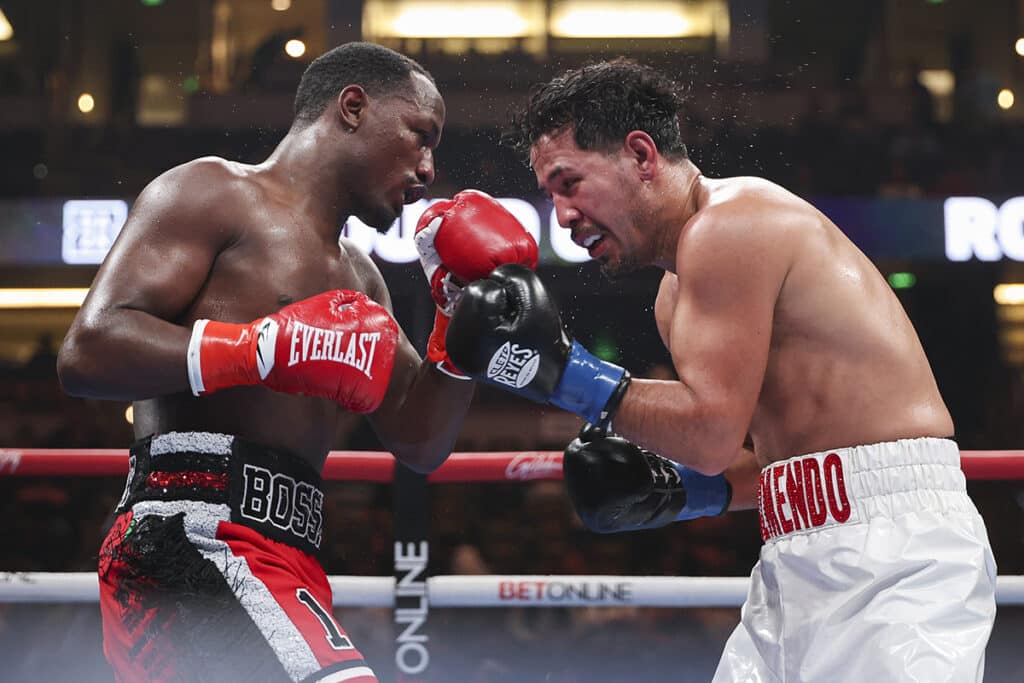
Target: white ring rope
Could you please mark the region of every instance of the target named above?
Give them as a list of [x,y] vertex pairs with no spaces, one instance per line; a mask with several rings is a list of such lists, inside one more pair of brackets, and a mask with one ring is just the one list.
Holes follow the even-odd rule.
[[[449,575],[431,577],[426,579],[426,596],[431,607],[548,607],[615,606],[662,607],[739,607],[746,598],[749,579],[745,577],[676,577],[577,575]],[[98,579],[95,573],[41,572],[0,572],[0,603],[90,603],[98,601]],[[329,580],[333,591],[335,606],[364,607],[393,607],[396,586],[394,577],[330,576]],[[996,602],[1001,605],[1024,605],[1024,576],[1004,575],[997,577]]]

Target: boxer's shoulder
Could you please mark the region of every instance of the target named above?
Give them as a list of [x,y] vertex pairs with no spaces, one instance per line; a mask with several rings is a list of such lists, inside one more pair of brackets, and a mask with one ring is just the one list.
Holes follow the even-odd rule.
[[193,190],[203,190],[210,192],[229,190],[234,186],[240,188],[254,185],[252,180],[254,167],[213,156],[205,156],[174,166],[155,178],[149,185],[163,188],[176,187]]
[[258,207],[267,206],[268,194],[253,167],[214,157],[203,157],[171,168],[150,182],[137,198],[132,208],[131,223],[164,233],[186,233],[194,238],[201,234],[214,235],[219,243],[234,239],[243,227],[252,224],[251,216]]
[[202,157],[171,168],[152,180],[140,194],[136,202],[137,207],[160,210],[173,210],[183,212],[203,212],[207,219],[214,220],[226,210],[241,210],[247,203],[261,199],[264,192],[251,173],[246,172],[250,167],[215,157]]
[[690,232],[710,231],[711,226],[717,232],[728,226],[751,233],[752,226],[758,227],[760,233],[770,233],[775,240],[780,233],[798,231],[803,226],[816,223],[818,214],[816,209],[797,195],[770,181],[760,178],[743,176],[708,180],[701,177],[701,189],[697,196],[697,208],[687,226]]

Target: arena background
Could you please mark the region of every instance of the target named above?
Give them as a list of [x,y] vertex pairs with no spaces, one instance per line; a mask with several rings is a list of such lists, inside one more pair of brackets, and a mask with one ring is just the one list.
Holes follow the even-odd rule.
[[[578,0],[0,0],[0,448],[125,448],[132,438],[127,404],[73,399],[60,392],[54,356],[75,312],[76,289],[88,287],[134,196],[159,172],[197,156],[214,155],[250,162],[262,160],[288,129],[293,91],[308,60],[345,40],[372,40],[405,51],[432,71],[448,104],[448,120],[438,157],[434,199],[471,186],[509,200],[538,231],[543,255],[542,275],[553,287],[576,337],[639,376],[673,376],[651,318],[657,272],[610,285],[563,242],[523,160],[496,144],[510,106],[522,101],[531,85],[570,65],[621,54],[664,68],[685,85],[690,103],[682,125],[693,159],[707,176],[761,174],[808,198],[837,221],[889,278],[919,332],[966,449],[1018,449],[1024,439],[1024,293],[1010,285],[1024,282],[1024,165],[1024,131],[1014,95],[1024,81],[1024,2],[1017,0],[668,0],[597,2]],[[422,491],[414,481],[407,490],[430,511],[412,525],[430,541],[431,574],[569,574],[746,576],[760,545],[756,515],[744,513],[627,535],[599,537],[580,527],[558,482],[436,485]],[[429,621],[431,667],[418,681],[707,681],[739,609],[593,608],[433,609]],[[124,485],[118,477],[5,477],[0,464],[0,571],[91,571],[107,518]],[[0,604],[0,681],[111,679],[102,657],[96,605]],[[395,486],[335,481],[328,486],[326,539],[321,559],[329,575],[392,575]],[[481,388],[457,446],[459,450],[561,449],[579,427],[578,419]],[[346,229],[373,251],[392,290],[398,319],[422,350],[434,315],[417,261],[411,260],[408,214],[387,238],[375,238],[355,223]],[[1024,574],[1024,492],[1019,482],[973,482],[969,490],[986,520],[1001,574]],[[337,608],[339,619],[385,681],[396,680],[392,610]],[[1022,608],[1002,607],[989,649],[987,681],[1024,681]],[[337,449],[379,449],[360,419],[339,427]],[[46,296],[71,297],[51,306]],[[641,35],[653,26],[666,35]]]

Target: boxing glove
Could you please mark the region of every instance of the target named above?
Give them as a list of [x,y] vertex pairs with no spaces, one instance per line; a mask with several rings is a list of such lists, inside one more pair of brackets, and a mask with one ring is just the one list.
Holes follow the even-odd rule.
[[600,533],[611,533],[656,528],[678,521],[722,514],[728,507],[731,497],[731,487],[723,475],[707,476],[641,448],[618,436],[605,436],[588,425],[564,450],[563,473],[569,497],[577,513],[588,529]]
[[188,376],[193,393],[198,397],[227,387],[261,384],[275,391],[328,398],[354,413],[372,412],[379,406],[386,392],[394,363],[399,334],[397,324],[388,311],[361,292],[335,289],[289,305],[277,312],[247,324],[236,324],[200,319],[194,323],[187,354]]
[[546,402],[576,413],[593,424],[607,424],[629,386],[630,376],[622,367],[598,359],[577,342],[570,339],[563,327],[557,306],[536,274],[523,266],[511,264],[497,267],[490,276],[467,285],[449,323],[446,340],[448,353],[455,365],[472,377],[538,402]]
[[434,327],[428,343],[427,358],[449,375],[465,377],[451,365],[445,346],[445,336],[448,322],[465,284],[486,276],[497,266],[508,263],[520,263],[532,269],[536,268],[538,257],[537,243],[513,215],[488,194],[477,190],[464,190],[453,197],[430,205],[417,222],[414,241],[437,308]]

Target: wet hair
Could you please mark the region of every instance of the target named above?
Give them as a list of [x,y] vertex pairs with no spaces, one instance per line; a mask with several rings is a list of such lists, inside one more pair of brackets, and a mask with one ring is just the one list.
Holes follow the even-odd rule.
[[682,87],[668,77],[652,68],[626,58],[618,58],[570,70],[546,83],[534,87],[524,108],[513,115],[511,128],[503,134],[503,143],[527,155],[530,148],[541,136],[560,132],[571,127],[576,145],[581,149],[610,151],[621,145],[626,135],[633,130],[641,130],[650,135],[662,155],[673,160],[688,158],[687,148],[682,140],[678,118],[683,106]]
[[334,48],[315,59],[305,70],[297,89],[294,105],[294,125],[305,126],[319,118],[329,103],[348,85],[359,84],[369,95],[386,95],[408,87],[411,74],[415,72],[424,75],[433,83],[433,78],[425,68],[410,58],[386,47],[366,42],[350,42]]

